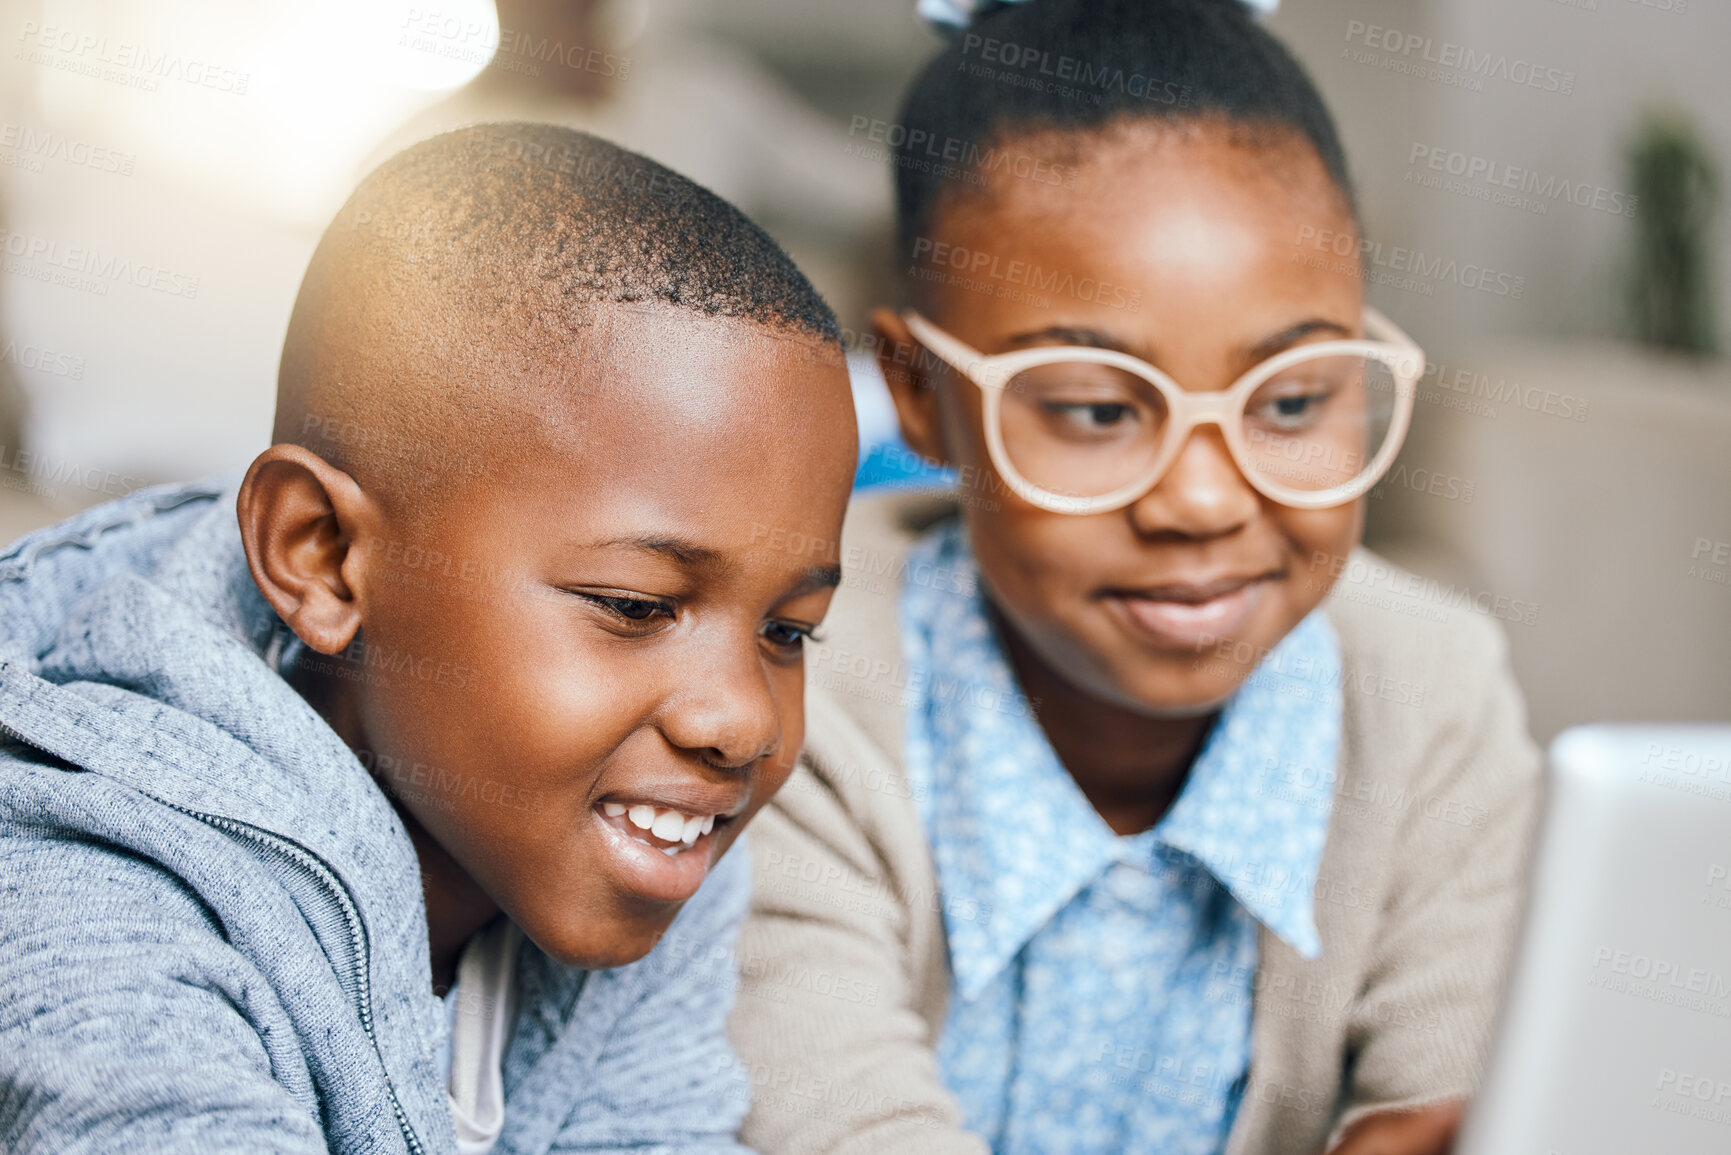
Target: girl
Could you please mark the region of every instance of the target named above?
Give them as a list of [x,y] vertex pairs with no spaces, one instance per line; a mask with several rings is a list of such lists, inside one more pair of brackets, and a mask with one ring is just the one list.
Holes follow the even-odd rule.
[[856,501],[840,556],[854,571],[813,656],[808,755],[759,828],[755,909],[741,943],[747,983],[731,1027],[757,1090],[743,1138],[766,1152],[1443,1152],[1476,1076],[1500,980],[1539,765],[1496,628],[1425,601],[1422,583],[1359,550],[1364,497],[1400,448],[1423,355],[1363,304],[1354,203],[1333,122],[1304,72],[1235,0],[1034,0],[985,12],[926,67],[906,98],[897,168],[899,239],[910,308],[875,314],[882,363],[910,446],[958,472],[954,493]]

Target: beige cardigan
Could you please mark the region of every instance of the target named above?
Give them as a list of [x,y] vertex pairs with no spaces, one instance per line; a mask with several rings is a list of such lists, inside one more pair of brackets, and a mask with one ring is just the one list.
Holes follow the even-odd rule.
[[[1229,1155],[1312,1155],[1367,1109],[1420,1105],[1469,1094],[1476,1084],[1510,940],[1538,784],[1538,753],[1525,732],[1523,705],[1505,662],[1503,635],[1453,590],[1429,586],[1360,550],[1324,604],[1340,639],[1346,692],[1334,807],[1315,894],[1322,956],[1309,962],[1265,929],[1254,983],[1251,1077],[1227,1146]],[[841,547],[845,581],[828,618],[825,641],[808,648],[808,740],[802,765],[750,830],[755,870],[754,907],[738,946],[743,983],[730,1029],[755,1095],[742,1139],[767,1155],[904,1152],[982,1153],[985,1142],[960,1128],[958,1106],[940,1082],[932,1047],[944,1021],[950,981],[941,892],[901,760],[904,686],[896,608],[906,552],[921,530],[954,508],[932,496],[857,499]],[[812,550],[822,545],[766,535],[768,548]],[[1108,1077],[1141,1080],[1133,1064]],[[943,575],[907,573],[906,580],[943,580]]]

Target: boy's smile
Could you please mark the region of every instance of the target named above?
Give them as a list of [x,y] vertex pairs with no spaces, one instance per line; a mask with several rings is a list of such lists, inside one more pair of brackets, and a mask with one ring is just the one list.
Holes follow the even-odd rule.
[[[764,523],[825,540],[837,536],[856,458],[850,397],[840,352],[814,338],[659,305],[600,307],[578,350],[539,354],[523,418],[477,428],[491,467],[480,477],[454,477],[423,502],[339,495],[334,518],[356,541],[339,566],[367,650],[424,655],[465,673],[461,679],[418,676],[382,660],[363,679],[308,686],[309,696],[367,764],[429,767],[411,789],[376,771],[418,844],[432,930],[435,980],[471,933],[502,909],[546,952],[573,966],[615,966],[646,954],[716,861],[789,774],[803,738],[803,640],[821,621],[840,573],[794,553],[759,548]],[[488,801],[487,782],[508,783],[512,805]],[[424,558],[456,559],[428,573]]]

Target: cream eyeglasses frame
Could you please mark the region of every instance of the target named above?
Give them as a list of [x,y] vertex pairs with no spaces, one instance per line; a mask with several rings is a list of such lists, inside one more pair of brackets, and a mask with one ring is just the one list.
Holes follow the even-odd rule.
[[[1424,373],[1425,357],[1418,345],[1378,311],[1365,307],[1362,324],[1370,339],[1320,342],[1290,349],[1256,365],[1224,391],[1188,391],[1154,366],[1122,352],[1086,346],[1042,346],[995,355],[982,354],[910,309],[900,314],[916,340],[982,391],[986,440],[992,462],[1008,486],[1024,500],[1054,513],[1091,514],[1119,509],[1139,499],[1157,484],[1198,426],[1211,423],[1219,426],[1235,463],[1248,483],[1272,501],[1299,509],[1321,509],[1340,505],[1362,496],[1384,475],[1401,447],[1410,425],[1417,383]],[[1066,361],[1096,362],[1118,368],[1144,379],[1161,393],[1171,413],[1169,431],[1160,452],[1141,477],[1111,492],[1089,498],[1055,493],[1032,484],[1015,468],[1004,445],[1000,414],[1004,390],[1015,374],[1040,365]],[[1388,434],[1364,472],[1345,484],[1318,491],[1296,490],[1261,477],[1245,464],[1251,455],[1243,437],[1243,408],[1259,385],[1293,364],[1328,355],[1372,356],[1388,365],[1395,376],[1396,400]]]

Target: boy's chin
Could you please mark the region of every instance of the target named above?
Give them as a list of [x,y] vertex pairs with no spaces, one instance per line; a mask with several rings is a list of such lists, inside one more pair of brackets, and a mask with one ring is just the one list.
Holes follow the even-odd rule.
[[583,925],[553,928],[550,933],[538,933],[525,926],[524,931],[545,954],[562,964],[585,970],[612,969],[639,961],[653,950],[665,933],[677,912],[676,908],[662,915],[627,918],[619,917],[584,921]]

